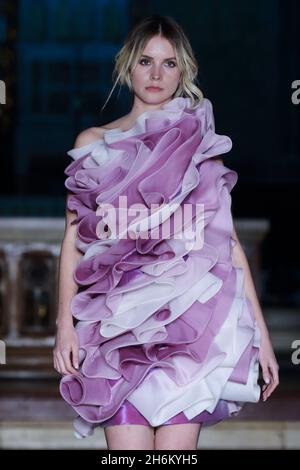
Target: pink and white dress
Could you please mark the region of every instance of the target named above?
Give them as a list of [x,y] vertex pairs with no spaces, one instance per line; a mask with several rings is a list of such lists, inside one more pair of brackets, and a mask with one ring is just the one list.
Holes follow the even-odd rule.
[[[245,402],[258,402],[261,391],[258,383],[260,334],[251,303],[245,294],[243,269],[232,264],[232,250],[235,243],[232,234],[231,191],[238,179],[237,173],[212,158],[229,152],[233,144],[229,137],[215,133],[212,103],[206,98],[192,110],[190,98],[177,97],[158,110],[146,111],[138,117],[133,127],[126,132],[118,128],[105,131],[103,139],[67,152],[73,159],[64,172],[67,176],[65,186],[72,193],[67,207],[76,213],[77,234],[76,245],[82,256],[73,274],[79,289],[71,302],[72,315],[77,319],[76,327],[80,348],[79,374],[63,375],[60,384],[61,395],[77,413],[74,423],[77,438],[92,435],[94,427],[121,424],[142,424],[155,427],[168,424],[199,423],[210,425],[238,414]],[[142,209],[138,220],[136,208]]]

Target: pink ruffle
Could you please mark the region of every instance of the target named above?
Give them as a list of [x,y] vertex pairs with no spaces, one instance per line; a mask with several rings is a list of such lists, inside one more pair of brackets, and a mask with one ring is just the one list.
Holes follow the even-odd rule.
[[[104,139],[67,153],[75,159],[66,169],[66,186],[71,193],[68,208],[76,212],[77,236],[76,245],[83,255],[74,272],[74,278],[79,288],[71,303],[72,314],[78,321],[76,326],[80,347],[80,376],[66,375],[61,379],[60,390],[62,396],[79,415],[74,424],[78,436],[89,436],[95,427],[123,423],[136,423],[153,425],[191,422],[214,423],[238,413],[246,401],[258,401],[260,392],[258,384],[258,355],[260,335],[251,304],[245,295],[242,270],[232,265],[233,229],[230,193],[237,181],[237,173],[211,158],[228,152],[232,145],[230,138],[215,133],[212,106],[207,98],[193,110],[188,98],[175,98],[161,109],[143,113],[129,131],[112,130],[105,133]],[[202,216],[201,227],[205,241],[199,249],[187,249],[184,240],[176,239],[178,221],[173,211],[159,227],[148,229],[148,238],[120,239],[111,237],[113,229],[122,227],[123,217],[118,211],[121,196],[126,196],[128,206],[135,204],[144,205],[146,217],[150,216],[151,204],[171,206],[176,203],[192,207],[189,221],[195,230]],[[117,213],[115,226],[102,223],[102,216],[95,212],[106,203]],[[168,239],[159,232],[168,223],[171,228]],[[203,204],[204,211],[200,216],[195,209],[198,204]],[[154,389],[161,401],[149,399]],[[134,220],[135,216],[128,216],[128,225]]]

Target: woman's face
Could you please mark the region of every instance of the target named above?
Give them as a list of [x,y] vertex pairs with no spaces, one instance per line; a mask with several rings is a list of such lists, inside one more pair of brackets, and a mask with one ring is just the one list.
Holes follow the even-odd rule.
[[[149,40],[140,57],[136,66],[133,70],[131,76],[133,91],[142,101],[148,104],[158,104],[170,100],[178,87],[181,72],[179,71],[174,49],[170,42],[165,38],[158,36],[154,36]],[[150,87],[158,87],[158,90],[153,89]]]

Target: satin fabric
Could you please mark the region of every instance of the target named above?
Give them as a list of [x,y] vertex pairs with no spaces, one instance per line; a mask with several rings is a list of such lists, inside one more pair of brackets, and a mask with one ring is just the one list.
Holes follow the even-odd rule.
[[[238,414],[246,402],[257,402],[260,396],[258,359],[260,334],[251,303],[245,294],[243,269],[233,266],[232,252],[235,242],[232,236],[231,191],[239,178],[235,171],[215,161],[213,157],[228,153],[232,146],[231,138],[216,134],[212,104],[207,98],[192,109],[190,98],[175,98],[158,110],[145,112],[138,117],[133,127],[127,131],[112,129],[105,132],[103,138],[83,147],[70,150],[68,154],[73,160],[66,168],[66,187],[71,193],[67,207],[76,213],[77,235],[76,246],[83,254],[74,272],[74,279],[78,285],[78,291],[71,301],[71,313],[78,321],[76,325],[80,348],[80,362],[79,375],[69,374],[60,379],[61,396],[71,405],[78,415],[74,422],[77,437],[85,437],[92,434],[95,427],[122,424],[142,424],[152,426],[197,422],[206,426]],[[134,217],[128,214],[126,229],[137,230],[135,239],[120,236],[124,231],[124,211],[120,210],[120,197],[126,197],[127,205],[141,204],[144,209],[142,223],[136,229]],[[188,206],[191,210],[183,220],[178,217],[179,210]],[[102,211],[106,203],[114,210],[104,219]],[[154,218],[150,210],[154,203],[158,209]],[[147,226],[147,238],[141,236]],[[164,231],[166,227],[170,229],[167,237]],[[186,225],[191,231],[184,232]]]

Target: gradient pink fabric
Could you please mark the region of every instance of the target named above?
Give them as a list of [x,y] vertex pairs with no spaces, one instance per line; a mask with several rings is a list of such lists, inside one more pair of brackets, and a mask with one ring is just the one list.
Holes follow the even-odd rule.
[[[190,98],[175,98],[158,110],[143,112],[130,130],[113,129],[106,131],[103,138],[67,153],[75,160],[66,167],[66,186],[71,193],[68,208],[76,212],[77,235],[76,246],[83,253],[73,275],[79,290],[70,303],[72,314],[78,321],[76,326],[80,347],[80,367],[78,375],[66,375],[60,381],[61,396],[71,405],[78,415],[74,422],[77,438],[92,435],[94,427],[121,424],[141,424],[153,426],[194,422],[210,425],[239,413],[244,403],[259,401],[260,389],[258,383],[260,334],[251,303],[245,294],[243,270],[232,264],[232,249],[235,243],[232,237],[231,191],[237,181],[237,173],[212,159],[231,150],[231,138],[215,133],[212,103],[206,98],[192,110]],[[139,204],[146,208],[146,218],[149,223],[151,203],[170,209],[166,217],[155,226],[149,225],[148,237],[120,238],[113,236],[122,225],[122,219],[117,210],[120,206],[120,196],[126,196],[127,205]],[[186,220],[178,225],[175,208],[186,204],[193,209],[188,220],[195,232],[199,230],[204,240],[201,247],[176,237]],[[115,225],[103,220],[98,211],[106,202],[116,209]],[[162,230],[168,222],[171,233],[167,238]],[[205,210],[199,213],[196,208],[200,203]],[[128,224],[135,220],[129,215]]]

